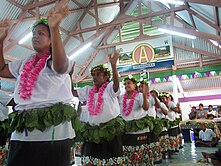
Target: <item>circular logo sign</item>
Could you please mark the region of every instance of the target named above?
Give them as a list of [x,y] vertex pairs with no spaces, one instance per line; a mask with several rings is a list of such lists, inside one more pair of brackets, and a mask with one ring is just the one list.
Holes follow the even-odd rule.
[[133,61],[135,64],[139,64],[142,63],[149,62],[153,61],[154,57],[154,51],[153,47],[149,46],[151,45],[145,44],[141,44],[137,46],[136,46],[133,51],[132,56]]

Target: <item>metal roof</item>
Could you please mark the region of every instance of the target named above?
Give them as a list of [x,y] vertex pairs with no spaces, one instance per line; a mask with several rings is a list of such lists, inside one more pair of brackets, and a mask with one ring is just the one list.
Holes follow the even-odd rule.
[[[70,56],[89,42],[92,42],[92,46],[88,50],[73,58],[76,62],[76,67],[74,73],[74,82],[83,82],[91,80],[89,70],[95,64],[107,62],[107,53],[114,50],[115,46],[125,43],[129,43],[156,38],[166,35],[157,30],[160,27],[165,27],[169,29],[197,36],[197,40],[191,40],[173,36],[173,44],[175,65],[174,69],[183,69],[195,67],[202,67],[214,64],[220,64],[221,54],[221,48],[214,45],[211,41],[221,42],[220,34],[221,30],[220,24],[221,20],[221,0],[184,0],[184,5],[175,5],[149,0],[83,0],[79,1],[75,0],[60,0],[59,3],[70,4],[70,13],[60,24],[63,43],[65,47],[66,53]],[[21,45],[17,44],[20,39],[30,32],[30,27],[32,23],[40,17],[44,17],[48,10],[57,5],[58,1],[54,0],[20,0],[16,1],[10,0],[0,0],[1,19],[9,18],[11,21],[11,26],[5,42],[4,51],[5,57],[7,61],[12,61],[18,59],[22,59],[34,53],[30,39]],[[191,79],[180,82],[187,92],[196,90],[200,88],[203,89],[207,88],[211,89],[219,87],[220,85],[215,84],[220,78],[214,75],[215,79],[209,78],[201,78],[202,80]],[[1,89],[9,92],[13,92],[14,80],[1,78]],[[171,82],[164,82],[150,85],[156,88],[163,88],[167,91],[172,91]],[[161,71],[173,70],[171,68],[166,68]],[[136,71],[134,74],[140,73]]]

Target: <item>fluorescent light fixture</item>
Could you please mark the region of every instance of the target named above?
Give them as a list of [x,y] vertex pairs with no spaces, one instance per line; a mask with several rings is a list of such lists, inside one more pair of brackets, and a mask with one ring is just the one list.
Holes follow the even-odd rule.
[[219,43],[217,41],[211,40],[210,40],[215,46],[219,46]]
[[153,0],[156,1],[163,2],[172,4],[183,5],[184,3],[184,1],[180,0]]
[[33,36],[33,33],[31,32],[29,33],[23,38],[18,42],[18,44],[22,44],[26,41]]
[[196,39],[196,36],[186,34],[174,31],[166,29],[160,28],[158,28],[159,31],[173,35],[184,37],[192,39]]
[[92,42],[90,42],[88,43],[77,51],[68,58],[71,60],[76,56],[82,53],[83,52],[92,45]]
[[181,93],[184,93],[184,91],[181,85],[180,80],[176,77],[177,84],[178,88]]

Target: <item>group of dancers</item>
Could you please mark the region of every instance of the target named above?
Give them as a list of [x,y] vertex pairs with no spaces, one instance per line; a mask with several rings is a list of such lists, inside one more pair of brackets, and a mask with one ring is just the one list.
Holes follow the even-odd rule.
[[[81,160],[83,166],[136,165],[152,165],[161,162],[163,157],[167,154],[170,156],[181,147],[181,134],[178,126],[180,109],[165,92],[159,96],[155,90],[149,91],[148,83],[144,81],[139,81],[134,77],[130,75],[124,79],[125,91],[121,96],[120,85],[117,69],[117,61],[119,57],[119,53],[115,52],[109,55],[109,60],[112,72],[103,65],[97,65],[90,70],[94,85],[81,88],[75,90],[72,86],[71,78],[69,74],[72,70],[74,63],[66,55],[59,32],[59,25],[61,21],[69,12],[69,6],[63,5],[59,5],[52,9],[47,14],[48,18],[36,21],[32,28],[33,35],[32,42],[36,54],[21,60],[17,60],[6,64],[3,56],[4,40],[10,27],[10,20],[7,19],[0,22],[0,76],[3,77],[16,79],[15,87],[13,96],[15,103],[14,112],[9,115],[12,120],[10,124],[11,135],[10,140],[9,152],[6,165],[9,166],[66,166],[70,165],[70,151],[73,141],[82,141],[81,152]],[[88,120],[84,122],[80,121],[75,110],[70,104],[73,100],[73,96],[78,97],[81,102],[87,101]]]

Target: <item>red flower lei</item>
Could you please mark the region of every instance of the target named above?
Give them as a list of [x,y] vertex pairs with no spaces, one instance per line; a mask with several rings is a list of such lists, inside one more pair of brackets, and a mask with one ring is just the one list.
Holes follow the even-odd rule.
[[103,95],[104,91],[109,83],[110,82],[105,82],[102,86],[101,88],[100,86],[98,93],[98,97],[97,102],[95,108],[94,107],[94,96],[96,91],[97,93],[97,88],[96,86],[92,86],[94,87],[89,91],[88,104],[88,110],[90,115],[98,115],[100,113],[101,107],[103,103]]
[[131,112],[134,104],[135,98],[138,93],[136,90],[134,90],[130,100],[129,102],[128,109],[127,106],[127,100],[128,94],[126,91],[123,97],[123,106],[122,104],[123,108],[123,114],[124,116],[128,116]]
[[44,55],[39,59],[36,53],[34,56],[33,56],[24,64],[23,71],[20,78],[19,91],[20,98],[25,99],[23,100],[29,99],[32,94],[32,91],[34,87],[40,72],[44,67],[47,59],[50,55],[50,52],[48,51],[42,54]]

